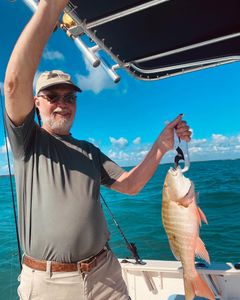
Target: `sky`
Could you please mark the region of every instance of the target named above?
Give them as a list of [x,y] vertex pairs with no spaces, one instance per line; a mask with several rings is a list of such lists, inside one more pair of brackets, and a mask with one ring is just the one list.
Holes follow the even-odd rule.
[[[240,101],[240,87],[239,82],[240,64],[236,63],[161,80],[148,82],[137,80],[124,70],[117,72],[121,77],[121,82],[115,85],[101,67],[93,69],[82,55],[72,40],[67,37],[64,32],[58,30],[51,37],[44,51],[36,76],[46,70],[59,69],[71,74],[74,81],[80,86],[83,91],[78,97],[76,118],[72,131],[73,136],[78,139],[90,141],[96,145],[107,155],[122,166],[134,166],[142,160],[168,121],[172,120],[180,113],[184,113],[184,117],[193,131],[192,141],[188,145],[191,161],[240,158],[240,128],[239,123]],[[23,28],[31,17],[32,13],[22,0],[11,1],[7,0],[0,0],[0,17],[2,25],[0,31],[0,88],[2,88],[7,64],[15,43]],[[0,110],[0,175],[8,174],[6,151],[3,127],[2,114]],[[173,161],[174,153],[169,153],[163,158],[162,163]]]

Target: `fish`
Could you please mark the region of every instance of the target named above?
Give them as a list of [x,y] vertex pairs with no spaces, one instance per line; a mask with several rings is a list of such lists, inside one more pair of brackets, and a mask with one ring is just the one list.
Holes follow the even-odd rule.
[[192,300],[196,296],[203,297],[211,300],[215,300],[214,294],[207,284],[198,273],[195,266],[195,255],[210,264],[210,258],[205,246],[199,235],[199,228],[201,225],[201,220],[208,224],[206,217],[202,210],[197,205],[197,195],[195,191],[194,183],[188,178],[184,176],[180,166],[177,167],[169,169],[164,182],[162,194],[162,219],[163,225],[168,237],[170,247],[175,258],[182,262],[185,296],[185,300]]

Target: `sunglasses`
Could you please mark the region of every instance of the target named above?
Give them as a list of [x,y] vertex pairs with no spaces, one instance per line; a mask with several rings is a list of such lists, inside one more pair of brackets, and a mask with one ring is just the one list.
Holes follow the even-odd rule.
[[59,102],[61,98],[64,102],[65,103],[70,104],[74,104],[76,101],[76,94],[74,93],[69,94],[65,95],[62,96],[56,93],[53,93],[49,94],[38,94],[37,96],[42,98],[48,101],[52,104]]

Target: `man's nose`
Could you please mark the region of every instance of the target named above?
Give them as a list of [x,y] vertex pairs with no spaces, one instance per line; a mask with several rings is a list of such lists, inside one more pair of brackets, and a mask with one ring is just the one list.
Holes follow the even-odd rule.
[[64,98],[64,96],[59,96],[59,98],[57,102],[58,105],[62,107],[65,107],[67,104]]

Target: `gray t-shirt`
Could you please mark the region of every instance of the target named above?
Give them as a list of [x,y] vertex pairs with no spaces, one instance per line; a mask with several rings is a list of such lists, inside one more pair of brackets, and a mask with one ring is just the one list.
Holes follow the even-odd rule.
[[23,125],[16,127],[6,115],[6,124],[9,138],[14,157],[14,166],[18,201],[19,223],[19,232],[22,249],[28,255],[37,259],[65,262],[75,262],[96,254],[102,249],[109,238],[109,234],[99,198],[100,184],[110,186],[124,171],[92,144],[88,142],[77,140],[70,136],[59,136],[50,134],[36,124],[34,120],[34,110],[32,110],[26,119]]

